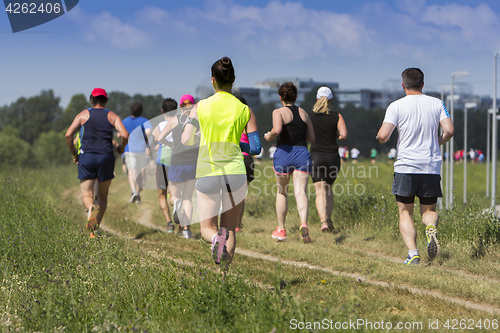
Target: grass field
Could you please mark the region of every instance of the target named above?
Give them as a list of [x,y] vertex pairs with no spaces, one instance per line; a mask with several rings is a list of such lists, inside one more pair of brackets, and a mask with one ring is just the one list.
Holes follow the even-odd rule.
[[198,223],[191,226],[196,239],[188,240],[159,231],[167,226],[157,206],[156,190],[145,190],[140,206],[128,204],[129,191],[127,181],[117,166],[103,226],[107,232],[99,239],[89,239],[85,226],[85,213],[81,205],[75,166],[46,170],[2,171],[0,178],[0,271],[2,282],[0,294],[0,327],[2,332],[283,332],[293,331],[317,332],[329,329],[362,332],[390,331],[399,327],[407,331],[497,331],[500,306],[499,221],[485,210],[489,202],[485,197],[485,165],[469,165],[468,205],[462,203],[462,165],[455,165],[455,208],[440,212],[439,238],[442,245],[442,255],[432,261],[426,259],[424,230],[417,215],[418,245],[423,260],[417,268],[401,265],[407,253],[398,231],[397,205],[390,191],[393,166],[385,162],[374,165],[367,163],[345,164],[337,182],[333,219],[336,234],[322,234],[314,203],[314,194],[310,193],[309,221],[312,244],[301,244],[298,230],[299,220],[293,196],[288,197],[287,242],[275,242],[270,236],[277,225],[272,186],[275,182],[267,161],[257,166],[257,178],[249,189],[243,232],[237,235],[238,249],[228,277],[224,283],[210,256],[210,246],[201,240]]

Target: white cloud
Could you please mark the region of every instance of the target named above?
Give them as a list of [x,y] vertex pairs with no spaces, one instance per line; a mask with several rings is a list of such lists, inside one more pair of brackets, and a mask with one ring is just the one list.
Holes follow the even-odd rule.
[[75,9],[68,13],[69,18],[73,19],[81,28],[84,39],[90,42],[100,42],[111,45],[119,49],[138,49],[147,46],[149,42],[149,38],[147,34],[130,23],[124,23],[118,18],[107,12],[103,12],[95,16],[91,16],[77,7]]

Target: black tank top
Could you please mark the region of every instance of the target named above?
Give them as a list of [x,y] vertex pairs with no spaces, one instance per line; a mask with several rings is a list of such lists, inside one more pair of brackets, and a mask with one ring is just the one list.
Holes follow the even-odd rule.
[[339,118],[339,114],[336,112],[330,112],[330,114],[322,113],[320,114],[312,112],[314,113],[309,114],[314,129],[315,135],[315,140],[312,144],[310,150],[311,152],[332,153],[338,153],[337,134],[337,126]]
[[81,153],[95,153],[106,154],[113,153],[113,148],[112,141],[114,128],[108,120],[108,114],[109,110],[98,108],[89,108],[89,119],[82,125],[80,130],[81,148]]
[[285,145],[296,146],[303,146],[307,147],[306,135],[307,131],[307,125],[301,118],[299,112],[299,108],[294,105],[292,106],[288,106],[292,113],[293,117],[291,122],[282,126],[282,130],[277,139],[277,146]]
[[199,144],[191,146],[185,145],[182,144],[181,139],[184,128],[189,116],[189,112],[185,112],[177,116],[178,123],[172,131],[172,135],[173,141],[172,150],[171,165],[196,165],[197,161],[198,154],[199,148]]

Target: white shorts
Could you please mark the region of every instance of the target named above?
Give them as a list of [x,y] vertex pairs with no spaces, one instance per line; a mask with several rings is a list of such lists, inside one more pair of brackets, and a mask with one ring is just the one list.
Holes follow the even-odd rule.
[[141,153],[125,152],[125,162],[129,170],[135,170],[140,172],[141,171],[148,165],[148,159],[145,153]]

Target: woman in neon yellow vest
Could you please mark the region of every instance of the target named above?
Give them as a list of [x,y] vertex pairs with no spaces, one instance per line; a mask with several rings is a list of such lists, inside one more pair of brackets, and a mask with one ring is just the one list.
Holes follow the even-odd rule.
[[[246,195],[246,171],[242,154],[242,150],[252,155],[257,154],[261,149],[261,144],[257,129],[255,116],[249,107],[232,95],[232,86],[235,80],[234,69],[231,60],[227,57],[223,57],[214,63],[211,69],[212,75],[212,83],[215,94],[208,98],[199,102],[191,111],[189,123],[185,127],[182,138],[182,143],[187,144],[199,138],[200,147],[197,164],[196,184],[201,233],[204,239],[212,243],[212,255],[216,264],[223,264],[221,268],[223,273],[227,272],[228,265],[232,262],[236,245],[235,233],[241,204]],[[250,139],[248,144],[239,143],[244,130]],[[220,228],[218,221],[220,214]],[[198,138],[196,133],[200,130]]]

